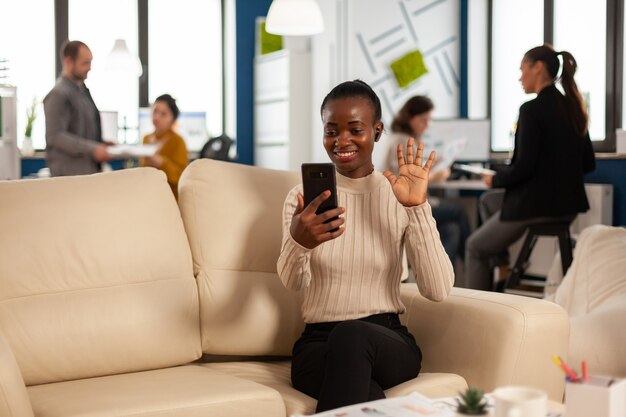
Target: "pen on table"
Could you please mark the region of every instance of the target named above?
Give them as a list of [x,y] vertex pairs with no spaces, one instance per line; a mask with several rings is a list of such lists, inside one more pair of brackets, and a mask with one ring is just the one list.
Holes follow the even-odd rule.
[[581,366],[582,377],[585,383],[589,383],[587,369],[587,364],[585,360],[583,360]]
[[567,366],[568,365],[557,356],[553,354],[553,360],[557,366],[558,366],[571,378],[572,382],[579,382],[579,378],[577,374]]

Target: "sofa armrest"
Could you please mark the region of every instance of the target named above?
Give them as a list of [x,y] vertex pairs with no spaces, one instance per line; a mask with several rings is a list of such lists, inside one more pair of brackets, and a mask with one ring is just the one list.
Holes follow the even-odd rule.
[[4,337],[0,333],[0,416],[15,417],[33,417],[34,415],[30,401],[21,372],[10,347]]
[[504,385],[521,385],[535,387],[546,391],[551,399],[562,402],[564,387],[564,374],[553,364],[552,355],[567,357],[569,326],[567,314],[561,307],[551,302],[519,296],[458,288],[454,288],[446,300],[438,303],[430,301],[421,296],[414,284],[403,284],[401,292],[403,302],[408,309],[402,320],[414,336],[423,353],[422,371],[427,372],[446,372],[458,374],[465,378],[469,386],[475,386],[488,391]]
[[626,377],[626,331],[624,331],[624,319],[626,315],[626,292],[614,296],[587,314],[570,317],[571,327],[568,362],[574,366],[578,366],[583,360],[587,361],[589,372],[595,375],[608,375],[616,377]]

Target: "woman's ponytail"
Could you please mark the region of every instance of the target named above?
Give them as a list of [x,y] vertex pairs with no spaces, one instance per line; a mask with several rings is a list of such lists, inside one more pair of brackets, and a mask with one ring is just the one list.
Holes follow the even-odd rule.
[[[565,95],[565,110],[576,133],[580,136],[585,135],[588,131],[588,117],[585,104],[579,91],[574,78],[577,68],[577,64],[572,54],[566,51],[557,52],[548,44],[532,48],[526,52],[524,59],[532,63],[538,61],[542,61],[545,65],[548,74],[554,82],[560,79]],[[559,64],[559,54],[562,58],[562,65]],[[558,75],[560,66],[562,69],[560,77]]]
[[572,54],[566,51],[561,51],[556,54],[562,56],[562,72],[560,78],[565,94],[566,103],[569,116],[573,124],[575,131],[581,136],[585,135],[588,130],[588,116],[586,110],[586,106],[576,84],[574,78],[577,68],[577,64]]

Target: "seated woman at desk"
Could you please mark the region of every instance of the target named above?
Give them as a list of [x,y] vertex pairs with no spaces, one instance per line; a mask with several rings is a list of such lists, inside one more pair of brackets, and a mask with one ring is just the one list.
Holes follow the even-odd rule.
[[305,207],[301,184],[295,187],[287,195],[283,211],[283,241],[276,269],[284,285],[291,290],[304,290],[302,311],[306,327],[293,349],[291,377],[294,388],[318,399],[317,412],[385,397],[384,390],[416,377],[421,369],[421,352],[413,337],[398,318],[406,310],[400,299],[401,257],[405,241],[420,294],[435,302],[446,298],[454,282],[452,266],[441,244],[427,197],[428,173],[434,159],[434,153],[422,164],[423,144],[419,145],[415,153],[413,138],[407,140],[405,153],[402,146],[397,146],[395,174],[388,170],[383,174],[374,171],[372,152],[383,131],[380,101],[372,89],[361,80],[340,83],[323,100],[321,111],[324,127],[323,144],[336,169],[338,207],[317,215],[316,210],[331,194],[326,190]]
[[[583,175],[595,169],[595,160],[588,130],[588,117],[574,78],[577,66],[574,57],[566,51],[556,52],[549,44],[529,49],[522,59],[520,81],[525,92],[537,94],[536,98],[523,104],[520,108],[515,137],[514,152],[510,166],[495,169],[497,174],[482,176],[487,187],[504,188],[503,200],[496,194],[485,195],[485,206],[500,203],[502,207],[469,237],[466,247],[466,278],[469,288],[491,290],[493,286],[493,259],[507,259],[507,248],[523,235],[528,225],[550,221],[572,221],[578,213],[587,211],[589,207],[585,192]],[[565,94],[561,93],[555,85],[560,68],[559,55],[563,61],[560,79]],[[493,207],[483,207],[493,212]]]
[[[392,134],[388,137],[391,144],[384,169],[391,169],[395,161],[396,148],[398,144],[406,143],[407,137],[412,137],[419,141],[428,128],[432,118],[432,112],[434,108],[433,102],[427,96],[414,96],[408,100],[400,110],[392,122],[391,128]],[[464,208],[461,204],[447,200],[433,198],[429,198],[432,208],[432,214],[436,221],[443,245],[454,266],[457,257],[463,259],[465,252],[465,242],[470,233],[469,220]],[[429,175],[429,181],[445,181],[451,173],[448,166],[435,171]]]
[[157,152],[152,156],[143,158],[139,161],[141,166],[151,166],[163,170],[167,176],[167,180],[176,198],[179,179],[183,171],[188,164],[188,155],[186,146],[182,137],[173,131],[173,126],[180,112],[174,98],[168,94],[163,94],[156,99],[152,108],[152,121],[155,128],[154,132],[143,137],[143,144],[158,144]]

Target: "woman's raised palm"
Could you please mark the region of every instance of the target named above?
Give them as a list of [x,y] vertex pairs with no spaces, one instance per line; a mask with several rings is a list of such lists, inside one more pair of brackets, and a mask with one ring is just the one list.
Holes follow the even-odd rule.
[[422,166],[423,143],[418,143],[416,157],[413,156],[414,148],[414,140],[411,136],[407,141],[406,150],[406,158],[405,158],[402,145],[399,144],[397,150],[399,172],[397,176],[390,171],[385,171],[383,174],[389,181],[395,196],[401,204],[408,207],[422,204],[427,200],[428,178],[430,169],[435,157],[435,151],[431,152],[425,164]]

